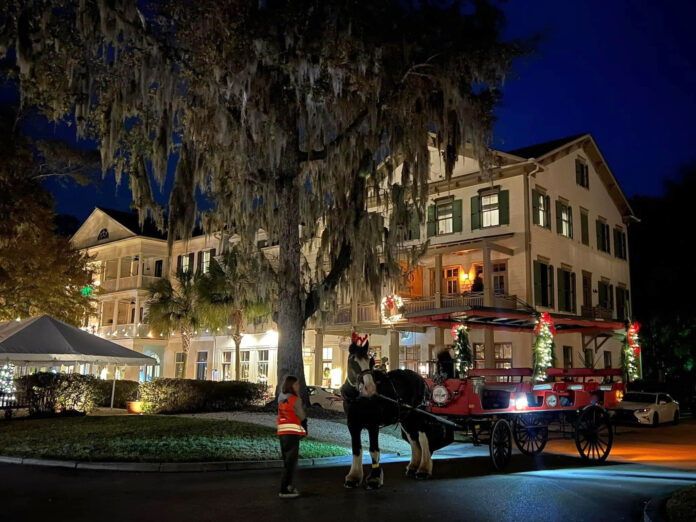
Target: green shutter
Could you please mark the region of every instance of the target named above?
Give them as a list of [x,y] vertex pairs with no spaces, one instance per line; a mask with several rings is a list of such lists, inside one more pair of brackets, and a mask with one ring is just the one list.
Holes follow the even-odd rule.
[[181,272],[182,268],[182,257],[183,256],[179,255],[177,257],[177,272]]
[[427,237],[431,237],[436,235],[435,205],[429,205],[427,211]]
[[542,297],[541,274],[541,263],[535,259],[533,263],[534,271],[534,284],[535,304],[540,307],[542,303]]
[[613,285],[609,285],[609,307],[612,312],[613,312],[614,308],[614,289]]
[[577,159],[575,163],[576,173],[576,184],[582,186],[583,184],[583,167],[582,163],[578,160]]
[[539,194],[536,190],[532,190],[532,209],[533,213],[532,218],[532,223],[538,225],[539,225]]
[[481,227],[480,196],[472,196],[471,199],[471,231],[482,228]]
[[551,215],[550,200],[550,196],[546,195],[545,197],[544,195],[545,201],[545,221],[544,226],[550,230],[551,230]]
[[203,259],[203,251],[199,251],[197,254],[197,264],[195,272],[200,273],[202,269]]
[[557,233],[560,234],[562,233],[562,211],[563,205],[558,199],[555,203],[556,217],[556,223]]
[[566,311],[567,306],[566,299],[566,280],[564,272],[566,272],[561,268],[557,268],[558,292],[558,307],[559,311]]
[[549,298],[549,307],[552,308],[554,307],[554,295],[555,291],[554,286],[554,271],[552,265],[548,265],[548,272],[549,286],[548,290]]
[[585,212],[581,212],[581,235],[582,243],[589,246],[589,231],[588,216]]
[[462,232],[462,200],[454,200],[452,203],[452,216],[453,216],[452,220],[453,232],[457,233],[458,232]]
[[620,258],[621,256],[621,233],[619,230],[615,229],[613,231],[614,249],[614,253],[615,257]]
[[507,225],[510,221],[509,200],[509,190],[501,190],[498,195],[499,213],[499,223]]
[[573,239],[573,220],[572,207],[568,205],[567,210],[568,214],[569,234],[569,238]]
[[603,225],[601,221],[597,220],[596,222],[597,244],[597,249],[601,251],[605,250],[604,249],[603,234]]
[[576,292],[576,274],[573,272],[571,272],[570,280],[571,286],[570,290],[571,308],[572,313],[577,313],[577,308],[576,301],[577,303]]
[[413,240],[420,239],[420,223],[418,214],[417,210],[414,208],[410,210],[410,214],[409,229],[410,235],[409,239]]

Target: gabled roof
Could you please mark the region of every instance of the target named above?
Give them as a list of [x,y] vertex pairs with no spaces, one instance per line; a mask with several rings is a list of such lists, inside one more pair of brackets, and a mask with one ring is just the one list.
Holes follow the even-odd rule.
[[166,239],[167,234],[160,231],[154,221],[150,217],[146,218],[141,228],[138,215],[136,212],[124,211],[102,207],[95,207],[134,233],[138,235],[159,239]]
[[537,158],[564,146],[584,136],[588,135],[588,133],[583,133],[536,144],[508,151],[507,153],[527,159],[533,158]]

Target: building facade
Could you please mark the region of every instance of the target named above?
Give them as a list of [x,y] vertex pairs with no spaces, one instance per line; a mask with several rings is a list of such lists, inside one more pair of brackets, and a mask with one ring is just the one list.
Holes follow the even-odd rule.
[[[426,253],[408,274],[408,283],[380,303],[357,299],[342,305],[329,317],[311,319],[304,334],[305,375],[309,383],[338,388],[343,380],[351,331],[367,332],[378,360],[426,374],[437,353],[452,344],[451,325],[468,324],[477,367],[527,367],[532,365],[533,327],[538,312],[550,312],[558,329],[555,358],[557,366],[619,367],[624,323],[631,318],[627,231],[633,213],[592,136],[584,134],[508,152],[492,151],[497,166],[483,174],[473,157],[461,157],[450,179],[446,179],[438,150],[433,145],[427,212],[423,220],[413,219],[407,234],[406,246],[427,243]],[[145,323],[147,287],[155,278],[172,276],[177,268],[206,271],[211,259],[224,248],[228,238],[201,235],[174,243],[171,259],[167,254],[167,242],[152,225],[139,228],[135,215],[97,208],[73,237],[73,243],[94,257],[100,311],[89,326],[95,333],[156,358],[162,366],[126,371],[128,378],[145,380],[160,376],[223,380],[234,378],[234,343],[228,331],[196,331],[188,357],[187,376],[181,373],[181,341],[176,333],[152,331]],[[242,378],[272,385],[276,384],[277,334],[272,323],[251,325],[242,338],[240,353]],[[394,317],[394,299],[402,308],[400,318]],[[271,254],[277,247],[258,244]]]

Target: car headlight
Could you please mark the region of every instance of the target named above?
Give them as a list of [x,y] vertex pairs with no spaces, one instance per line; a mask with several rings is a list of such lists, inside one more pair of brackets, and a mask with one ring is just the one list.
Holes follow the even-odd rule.
[[636,409],[635,412],[638,413],[646,413],[650,411],[650,408],[642,408],[640,409]]
[[439,385],[433,388],[432,393],[432,399],[436,404],[441,405],[447,402],[449,398],[449,393],[445,386]]

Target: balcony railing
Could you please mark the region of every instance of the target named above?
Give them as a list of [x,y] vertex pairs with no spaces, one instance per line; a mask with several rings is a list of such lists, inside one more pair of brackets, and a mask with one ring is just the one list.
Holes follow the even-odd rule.
[[123,324],[103,326],[98,328],[97,332],[99,336],[109,339],[144,338],[168,338],[168,332],[163,332],[161,333],[151,329],[149,325],[140,323],[142,324]]
[[127,277],[122,277],[119,279],[109,279],[101,281],[101,287],[102,291],[109,292],[124,290],[128,290],[140,288],[147,288],[161,278],[150,276],[142,276],[140,286],[138,283],[138,276],[129,276]]
[[585,306],[581,306],[581,313],[582,317],[592,319],[613,320],[613,310],[604,307],[598,306],[591,307]]

